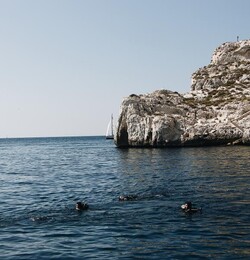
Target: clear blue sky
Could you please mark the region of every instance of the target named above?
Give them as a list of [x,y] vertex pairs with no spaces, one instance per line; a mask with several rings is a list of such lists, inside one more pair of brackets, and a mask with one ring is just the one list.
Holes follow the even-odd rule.
[[131,94],[141,94],[164,88],[182,93],[188,92],[190,88],[191,74],[200,67],[209,64],[214,48],[227,41],[236,41],[237,35],[242,39],[250,39],[250,0],[244,0],[89,0],[0,0],[0,137],[66,136],[85,135],[104,135],[111,112],[117,120],[122,99]]

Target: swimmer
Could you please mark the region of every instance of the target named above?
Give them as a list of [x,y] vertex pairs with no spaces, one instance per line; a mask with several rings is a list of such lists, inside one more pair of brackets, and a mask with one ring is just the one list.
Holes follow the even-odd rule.
[[188,202],[185,202],[185,204],[181,205],[181,209],[186,213],[191,213],[200,212],[203,210],[200,208],[194,208],[193,209],[192,204],[189,200]]
[[77,202],[75,208],[75,209],[79,211],[83,210],[87,210],[89,207],[87,203]]
[[136,200],[137,198],[137,196],[133,195],[122,195],[120,196],[119,197],[119,201],[126,201],[131,200],[129,201],[133,200]]

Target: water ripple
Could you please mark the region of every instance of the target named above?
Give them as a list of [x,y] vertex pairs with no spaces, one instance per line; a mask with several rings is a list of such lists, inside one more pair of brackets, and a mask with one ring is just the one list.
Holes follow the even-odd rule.
[[[0,139],[0,200],[0,229],[1,257],[5,259],[67,259],[71,258],[126,259],[140,258],[149,259],[246,259],[250,257],[250,243],[249,212],[250,192],[249,187],[250,175],[248,160],[250,153],[249,147],[219,147],[176,149],[116,149],[112,143],[101,137],[68,138]],[[193,201],[195,206],[203,208],[202,214],[185,214],[180,209],[180,205],[187,200]],[[82,212],[75,211],[74,206],[77,201],[87,201],[90,206],[89,210]],[[132,201],[118,201],[119,195],[133,195],[137,198]]]

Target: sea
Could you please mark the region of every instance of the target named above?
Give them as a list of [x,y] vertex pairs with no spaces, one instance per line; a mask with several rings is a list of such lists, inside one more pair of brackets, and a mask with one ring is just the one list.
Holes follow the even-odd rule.
[[[76,137],[0,139],[0,259],[250,259],[250,162],[250,146],[241,146],[187,148],[143,149],[139,148],[120,149],[115,146],[113,140],[106,140],[104,136],[97,137]],[[202,210],[192,214],[183,212],[180,207],[186,201],[191,201],[196,208],[202,208]],[[79,201],[88,203],[90,209],[78,212],[74,205]],[[133,196],[132,200],[118,201],[120,195]]]

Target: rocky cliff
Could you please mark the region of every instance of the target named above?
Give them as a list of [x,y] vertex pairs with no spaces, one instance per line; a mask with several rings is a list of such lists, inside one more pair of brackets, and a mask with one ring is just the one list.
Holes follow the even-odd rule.
[[181,94],[167,90],[158,90],[150,94],[140,95],[133,94],[123,100],[119,117],[115,139],[115,142],[118,147],[162,147],[185,146],[221,145],[232,144],[250,144],[250,40],[224,43],[215,50],[209,65],[199,69],[192,75],[192,80],[191,91],[186,94]]

